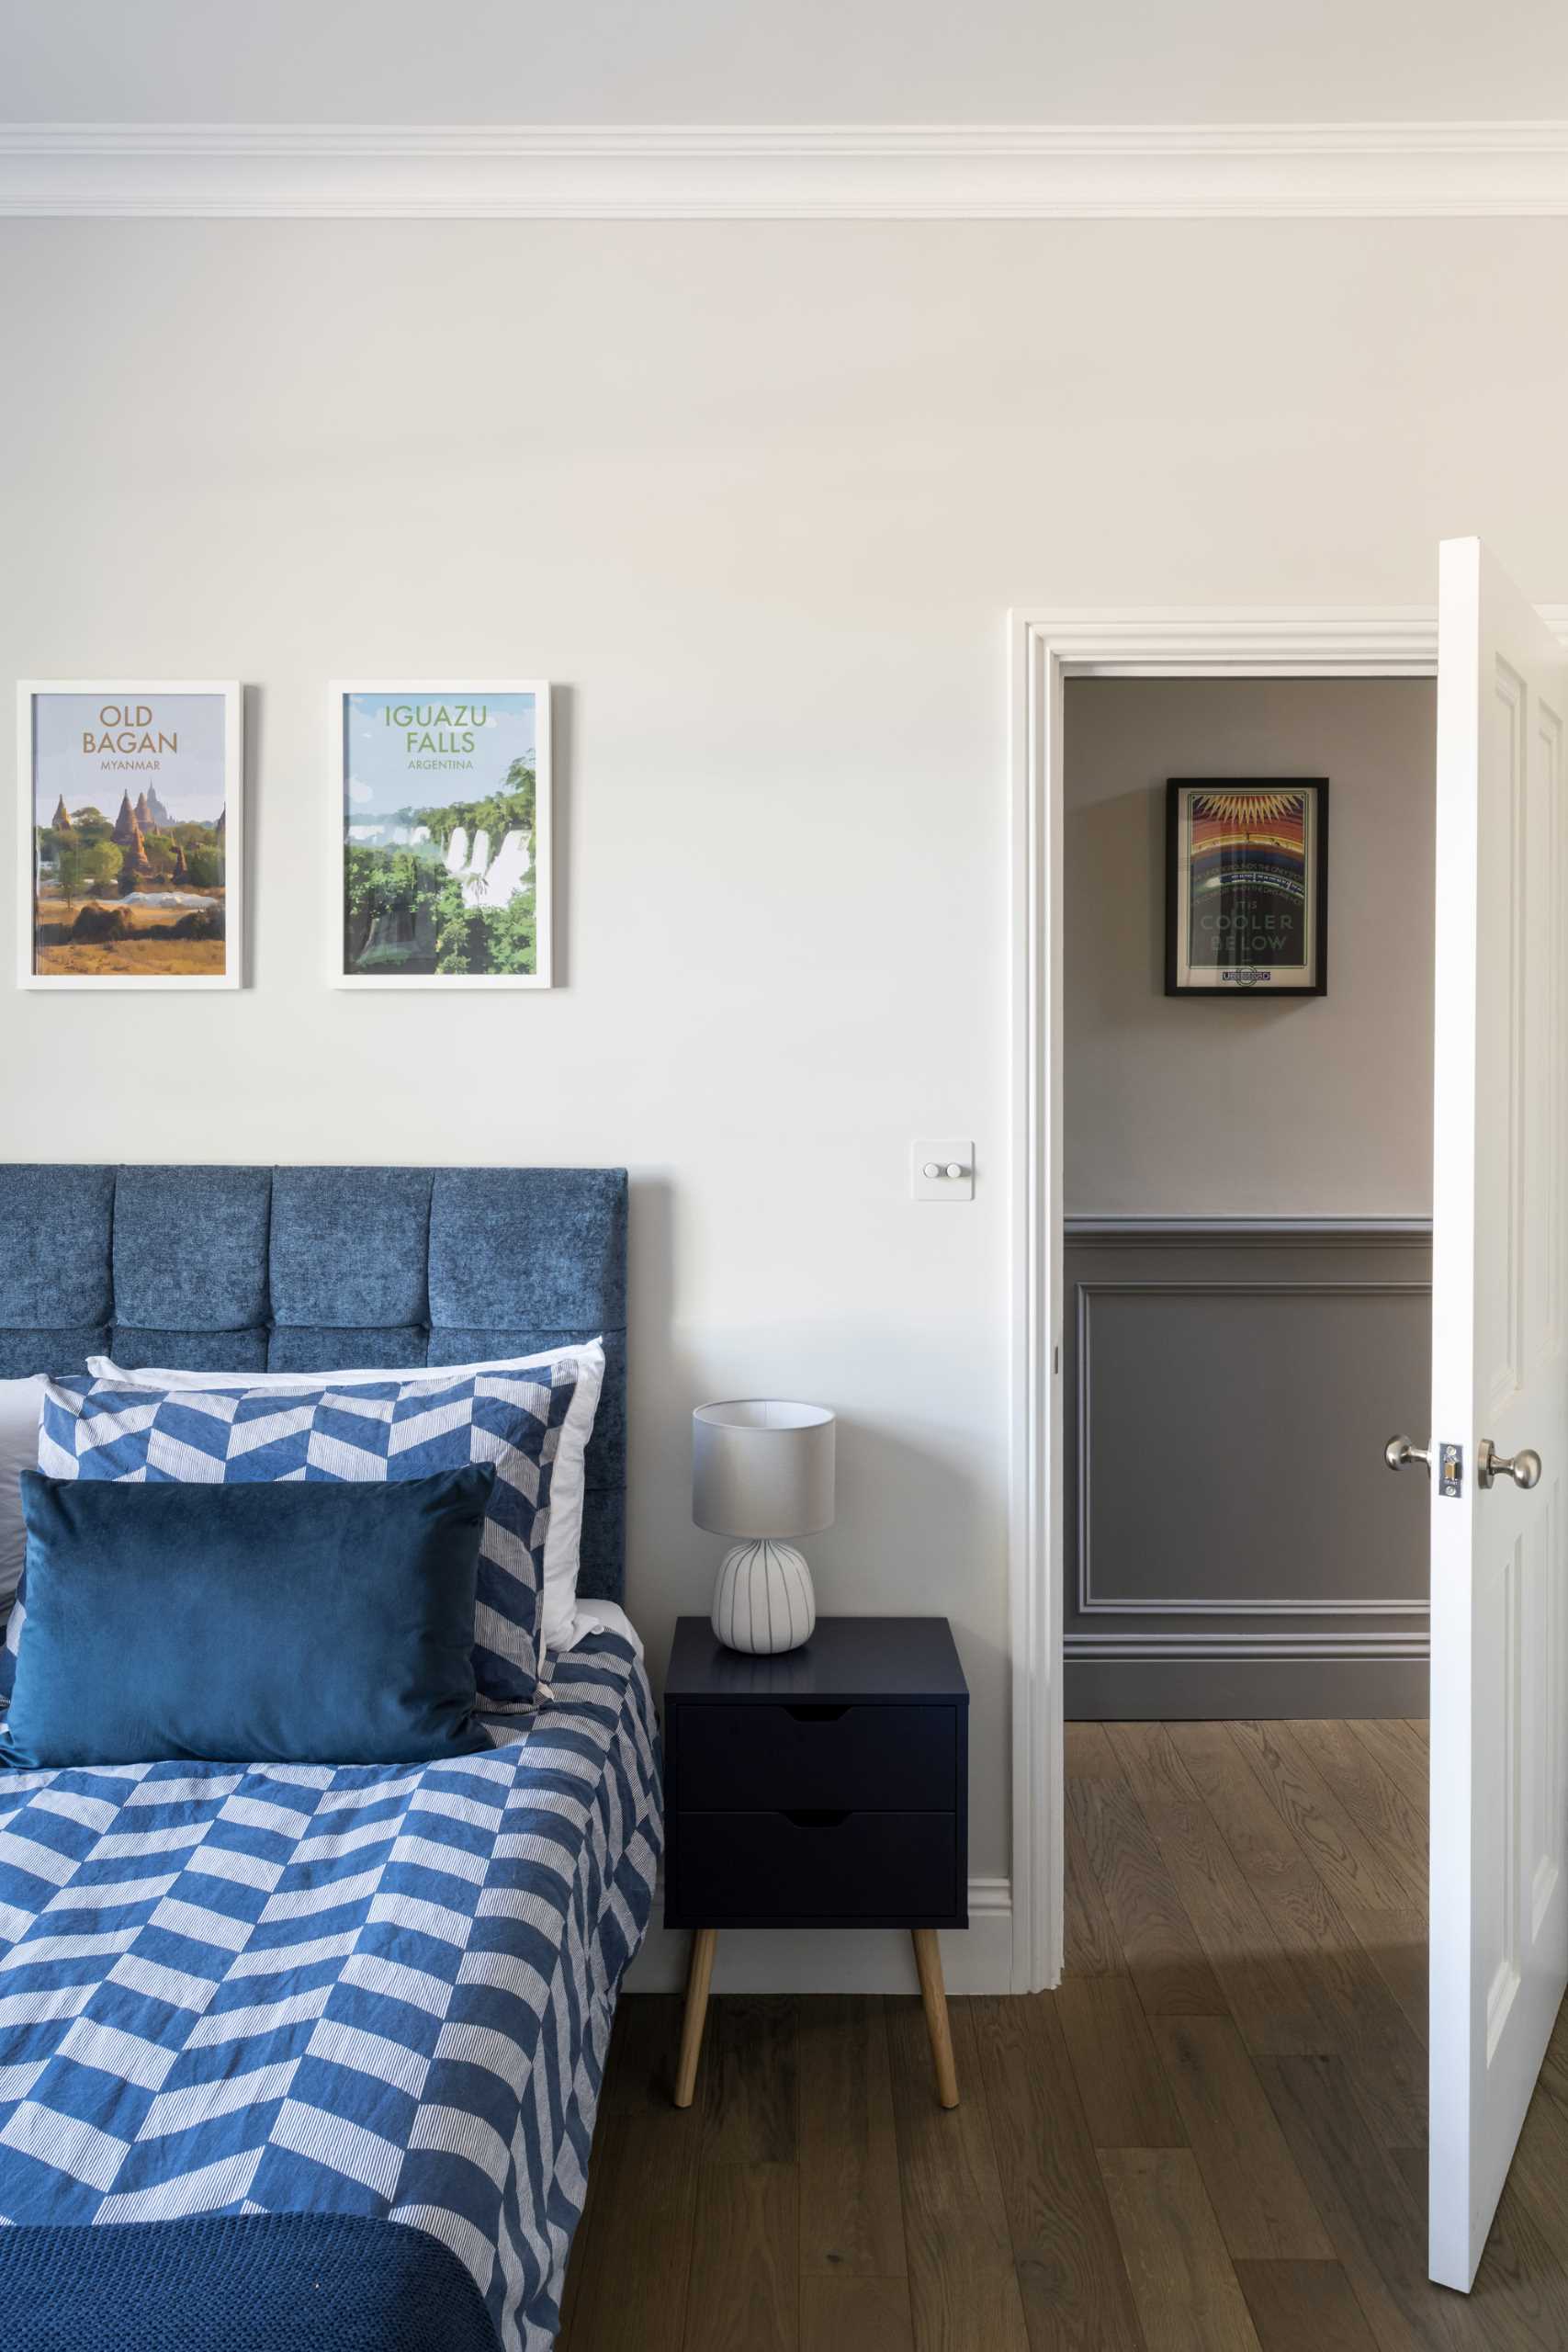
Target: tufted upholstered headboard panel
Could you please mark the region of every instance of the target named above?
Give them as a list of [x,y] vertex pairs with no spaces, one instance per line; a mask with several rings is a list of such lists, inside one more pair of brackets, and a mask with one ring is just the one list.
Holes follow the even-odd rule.
[[0,1163],[0,1376],[80,1371],[88,1352],[108,1352],[129,1366],[168,1363],[183,1369],[307,1372],[346,1366],[440,1365],[526,1352],[604,1333],[607,1359],[604,1394],[588,1456],[581,1590],[617,1600],[623,1591],[626,1449],[626,1178],[625,1170],[61,1165]]

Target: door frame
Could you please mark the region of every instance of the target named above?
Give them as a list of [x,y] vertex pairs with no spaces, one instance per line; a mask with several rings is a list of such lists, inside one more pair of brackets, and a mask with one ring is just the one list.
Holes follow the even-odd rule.
[[[1436,607],[1015,608],[1009,615],[1010,821],[1009,1637],[1011,1661],[1011,1990],[1025,1994],[1055,1986],[1061,1975],[1064,1894],[1062,1401],[1058,1365],[1062,1319],[1062,1159],[1064,683],[1070,676],[1195,678],[1436,676],[1438,624]],[[1540,607],[1551,627],[1568,643],[1568,605]]]

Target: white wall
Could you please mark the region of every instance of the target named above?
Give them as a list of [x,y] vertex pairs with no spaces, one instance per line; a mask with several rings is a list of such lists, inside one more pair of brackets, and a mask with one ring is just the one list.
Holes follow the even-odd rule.
[[6,0],[0,6],[0,110],[11,119],[447,123],[1134,122],[1529,119],[1554,113],[1568,75],[1568,11],[1539,0],[1321,0],[1292,11],[1243,0],[1134,0],[1096,6],[1045,6],[1032,0],[271,0],[249,8],[219,0]]
[[[1005,1871],[1006,606],[1010,603],[1434,601],[1437,536],[1481,527],[1536,595],[1568,600],[1568,484],[1560,450],[1568,322],[1559,301],[1568,224],[818,225],[37,222],[0,228],[0,647],[16,674],[241,674],[251,684],[254,987],[233,999],[6,996],[0,1014],[0,1149],[18,1157],[629,1162],[635,1174],[631,1602],[660,1659],[675,1612],[704,1606],[718,1546],[688,1522],[688,1411],[700,1396],[771,1385],[831,1400],[844,1415],[840,1522],[814,1548],[826,1608],[951,1610],[975,1690],[973,1870]],[[322,986],[330,933],[322,682],[446,669],[560,681],[564,988],[545,997],[342,996]],[[980,1182],[970,1208],[908,1204],[906,1142],[920,1131],[976,1136]],[[14,968],[13,829],[0,828],[0,960]]]
[[[1428,1216],[1431,1209],[1436,686],[1431,679],[1185,680],[1077,678],[1066,685],[1065,1203],[1068,1215]],[[1327,776],[1329,780],[1328,993],[1323,998],[1169,998],[1164,992],[1168,777]]]

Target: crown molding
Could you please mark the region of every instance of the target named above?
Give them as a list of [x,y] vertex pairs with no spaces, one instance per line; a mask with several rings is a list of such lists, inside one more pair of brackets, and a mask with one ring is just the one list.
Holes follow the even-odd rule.
[[376,126],[200,124],[0,124],[0,215],[21,217],[873,219],[1115,219],[1558,217],[1568,215],[1568,121],[1145,126]]

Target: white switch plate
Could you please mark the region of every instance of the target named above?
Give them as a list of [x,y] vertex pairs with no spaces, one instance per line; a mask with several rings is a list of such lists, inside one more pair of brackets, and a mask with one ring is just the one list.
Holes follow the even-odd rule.
[[[972,1201],[974,1193],[974,1148],[972,1141],[965,1139],[915,1139],[910,1146],[910,1193],[916,1201],[953,1203]],[[959,1176],[948,1176],[945,1169],[955,1164],[963,1170]],[[924,1172],[928,1165],[933,1165],[942,1172],[931,1177]]]

